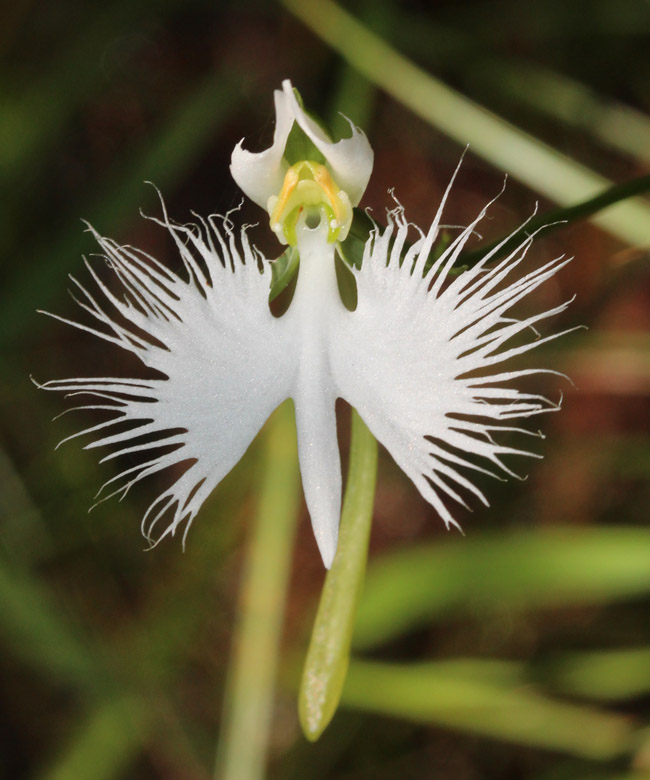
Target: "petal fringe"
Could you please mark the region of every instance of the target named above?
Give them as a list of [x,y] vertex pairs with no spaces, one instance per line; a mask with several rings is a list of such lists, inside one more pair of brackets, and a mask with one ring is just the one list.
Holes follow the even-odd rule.
[[272,316],[267,305],[271,274],[270,264],[251,247],[245,229],[236,235],[229,220],[213,217],[197,226],[170,223],[163,203],[163,219],[154,219],[171,235],[185,267],[186,279],[172,272],[151,256],[103,237],[89,226],[123,292],[114,293],[115,285],[101,278],[91,263],[86,263],[96,290],[94,294],[73,279],[81,297],[74,300],[97,323],[96,327],[50,315],[134,354],[142,364],[164,378],[127,379],[108,377],[56,380],[40,385],[44,389],[88,398],[90,403],[74,408],[107,412],[109,418],[68,437],[91,436],[86,448],[111,447],[101,462],[127,455],[145,455],[140,465],[128,467],[107,481],[100,491],[112,485],[110,496],[123,496],[141,479],[171,468],[176,481],[150,505],[143,519],[143,533],[151,542],[175,531],[184,520],[188,528],[204,500],[241,457],[273,409],[288,397],[296,368],[291,334],[283,321]]
[[476,219],[461,232],[427,270],[430,254],[439,233],[442,208],[449,194],[453,177],[430,229],[402,254],[410,226],[400,205],[387,213],[388,223],[384,230],[376,228],[368,241],[361,267],[353,270],[357,284],[358,308],[339,317],[331,353],[332,367],[339,394],[358,410],[368,427],[449,526],[457,524],[442,499],[445,495],[466,507],[458,486],[487,504],[484,494],[466,477],[467,471],[482,472],[498,478],[519,476],[503,462],[503,456],[515,455],[539,457],[531,452],[497,444],[492,433],[527,431],[501,423],[554,411],[560,407],[540,394],[523,392],[512,386],[512,381],[536,374],[557,373],[544,368],[491,373],[493,367],[563,335],[566,331],[540,337],[535,325],[566,310],[569,302],[520,320],[506,315],[518,303],[559,271],[570,260],[560,257],[516,279],[512,275],[525,259],[533,238],[527,235],[515,251],[488,268],[493,252],[474,267],[455,277],[449,274],[490,205],[481,210]]

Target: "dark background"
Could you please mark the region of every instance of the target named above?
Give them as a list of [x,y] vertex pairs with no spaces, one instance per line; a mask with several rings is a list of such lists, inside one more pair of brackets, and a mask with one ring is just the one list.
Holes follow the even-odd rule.
[[[115,472],[73,441],[54,452],[55,444],[82,424],[63,411],[62,399],[37,391],[30,379],[131,374],[138,368],[81,333],[36,314],[38,308],[76,318],[66,274],[85,278],[80,256],[96,251],[80,219],[88,219],[101,233],[141,247],[172,267],[179,263],[164,232],[137,213],[159,213],[150,179],[163,191],[170,214],[183,222],[191,211],[224,213],[242,200],[228,170],[231,148],[244,136],[250,149],[263,149],[273,133],[272,90],[290,77],[309,107],[331,121],[339,109],[362,124],[376,152],[375,170],[363,204],[381,221],[391,186],[413,222],[426,227],[463,148],[362,77],[279,3],[175,2],[39,3],[22,0],[0,10],[0,235],[2,302],[0,308],[0,678],[2,722],[0,773],[5,778],[159,778],[201,780],[211,776],[230,650],[242,553],[256,497],[261,455],[258,441],[200,512],[184,552],[176,539],[145,553],[138,523],[157,486],[144,483],[122,502],[106,502],[87,514],[98,486]],[[541,391],[564,399],[562,412],[544,419],[543,461],[526,464],[529,480],[489,486],[492,508],[457,514],[468,537],[451,536],[386,454],[381,451],[365,618],[356,655],[390,665],[470,659],[473,666],[449,676],[440,665],[427,670],[448,680],[440,708],[382,710],[370,700],[342,708],[319,743],[309,745],[301,735],[295,711],[295,674],[305,649],[324,573],[303,508],[295,549],[270,747],[268,777],[473,780],[477,778],[644,778],[650,771],[650,538],[647,534],[650,461],[650,285],[647,250],[583,221],[541,238],[532,252],[537,261],[566,252],[576,259],[535,301],[550,306],[578,293],[569,314],[548,327],[590,327],[544,349],[544,364],[571,375],[574,385],[546,379]],[[650,173],[650,4],[644,0],[398,2],[346,3],[349,11],[435,77],[615,184]],[[501,188],[504,171],[469,149],[446,216],[450,224],[466,224]],[[420,566],[448,579],[424,588],[424,611],[409,621],[387,610],[375,626],[368,611],[387,594],[408,593],[412,549],[423,551]],[[489,241],[553,202],[512,178],[482,230]],[[244,203],[241,221],[259,222],[254,239],[271,257],[278,249],[258,208]],[[373,570],[395,556],[391,577],[373,580]],[[341,442],[346,447],[349,413],[341,406]],[[482,700],[467,680],[487,685]],[[643,202],[650,233],[650,201]]]

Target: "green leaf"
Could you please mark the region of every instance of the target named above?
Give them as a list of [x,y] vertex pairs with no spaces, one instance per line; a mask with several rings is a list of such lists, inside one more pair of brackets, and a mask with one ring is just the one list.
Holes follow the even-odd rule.
[[73,741],[56,761],[54,766],[40,775],[40,780],[69,780],[85,778],[96,780],[109,780],[126,776],[125,772],[142,749],[147,738],[152,717],[151,707],[146,705],[144,701],[134,697],[120,697],[102,702],[82,720],[80,729]]
[[614,701],[646,695],[650,690],[650,648],[646,647],[566,654],[543,665],[544,676],[557,688],[570,694],[610,701]]
[[427,545],[386,555],[371,563],[358,613],[354,640],[355,648],[367,648],[377,645],[442,615],[488,612],[495,608],[526,609],[567,605],[604,603],[650,592],[650,531],[642,528],[622,528],[556,529],[541,531],[520,531],[504,535],[484,535]]
[[252,528],[241,582],[239,618],[234,636],[215,775],[222,780],[255,780],[262,777],[265,765],[277,665],[299,504],[299,478],[293,409],[289,402],[285,402],[273,415],[265,432],[265,457],[261,470],[262,478],[258,508]]
[[353,660],[350,664],[348,678],[341,702],[346,706],[424,723],[440,725],[502,740],[559,751],[591,759],[604,760],[618,756],[631,749],[633,733],[627,718],[594,709],[550,699],[532,687],[490,679],[490,674],[482,674],[436,663],[407,666]]

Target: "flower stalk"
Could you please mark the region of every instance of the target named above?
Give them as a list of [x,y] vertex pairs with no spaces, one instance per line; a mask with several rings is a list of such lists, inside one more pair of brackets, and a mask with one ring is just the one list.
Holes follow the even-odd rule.
[[292,406],[285,403],[273,415],[266,430],[264,461],[260,470],[263,475],[258,509],[251,532],[240,588],[239,611],[240,617],[236,627],[223,713],[223,719],[214,775],[215,780],[260,780],[264,777],[280,641],[298,509],[298,494],[299,484]]

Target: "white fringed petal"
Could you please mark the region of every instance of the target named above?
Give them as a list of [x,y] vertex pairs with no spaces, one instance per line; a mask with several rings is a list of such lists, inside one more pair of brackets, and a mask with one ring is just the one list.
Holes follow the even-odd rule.
[[184,519],[187,523],[186,529],[211,491],[239,460],[271,412],[289,395],[296,371],[296,354],[287,321],[274,318],[267,307],[271,268],[249,244],[245,231],[237,239],[226,221],[219,227],[213,219],[200,230],[172,224],[165,218],[164,224],[176,242],[188,273],[187,281],[172,273],[154,259],[130,247],[123,247],[93,232],[109,263],[127,291],[123,297],[115,296],[89,265],[90,272],[106,300],[104,310],[84,287],[76,283],[83,297],[78,302],[100,325],[99,330],[73,322],[69,323],[133,352],[146,366],[164,376],[159,379],[84,378],[47,382],[43,387],[92,400],[83,408],[111,410],[111,419],[81,433],[103,433],[86,448],[113,446],[115,450],[103,460],[134,452],[146,455],[141,464],[116,476],[103,487],[123,497],[138,480],[172,466],[186,465],[186,470],[149,508],[143,520],[143,532],[148,539],[173,534]]
[[358,305],[351,313],[341,303],[326,219],[309,230],[315,214],[301,216],[296,227],[300,266],[293,302],[280,319],[269,312],[270,264],[249,244],[245,229],[236,236],[228,219],[211,218],[200,227],[183,227],[160,219],[177,245],[187,276],[183,279],[146,254],[94,234],[126,293],[118,296],[87,263],[103,303],[76,281],[78,302],[94,323],[64,321],[131,352],[160,377],[147,379],[83,378],[48,382],[42,387],[90,400],[83,408],[110,412],[110,418],[75,435],[95,436],[86,448],[113,447],[103,461],[129,454],[142,454],[143,460],[109,480],[100,493],[124,496],[133,484],[170,466],[186,469],[149,507],[142,522],[146,537],[172,535],[184,520],[189,525],[207,496],[238,461],[273,409],[290,396],[295,404],[300,465],[306,501],[324,564],[330,567],[336,548],[341,502],[341,471],[336,432],[335,401],[340,396],[356,408],[370,429],[448,525],[457,525],[443,499],[448,496],[464,505],[466,494],[488,503],[471,478],[473,472],[517,476],[503,461],[504,455],[535,455],[497,442],[499,432],[524,431],[511,422],[558,408],[543,396],[517,390],[511,383],[545,369],[504,370],[502,363],[562,334],[539,337],[535,325],[567,308],[566,303],[520,321],[509,316],[511,308],[556,273],[568,261],[560,258],[514,279],[533,238],[527,237],[511,255],[488,267],[498,248],[473,268],[453,277],[449,273],[485,210],[451,244],[425,274],[426,263],[435,240],[448,191],[427,234],[422,234],[401,259],[409,227],[400,208],[388,213],[388,227],[375,230],[366,244],[362,267],[355,270]]
[[[515,379],[545,371],[531,369],[490,374],[492,367],[563,334],[535,339],[534,324],[564,310],[568,303],[520,321],[505,316],[508,310],[569,262],[561,258],[508,283],[508,277],[523,260],[532,239],[528,238],[506,258],[487,270],[488,258],[453,279],[448,274],[485,211],[455,239],[427,273],[422,276],[434,236],[438,233],[440,211],[426,236],[418,240],[400,265],[400,249],[404,244],[409,227],[400,208],[388,214],[388,226],[382,231],[377,230],[366,246],[362,267],[354,270],[357,285],[358,305],[355,311],[339,318],[333,331],[332,368],[339,394],[358,410],[365,423],[448,526],[457,524],[443,501],[445,494],[465,506],[460,488],[473,494],[486,505],[488,500],[469,480],[467,472],[480,471],[498,477],[500,473],[516,476],[501,460],[507,453],[539,457],[527,451],[501,445],[492,438],[497,432],[516,430],[502,422],[554,411],[558,406],[541,396],[522,392],[508,385]],[[508,347],[514,337],[530,331],[533,340]]]
[[372,171],[374,155],[366,136],[350,122],[351,136],[333,143],[321,129],[303,110],[298,103],[290,81],[285,80],[282,85],[283,91],[276,90],[274,94],[276,121],[273,144],[269,149],[259,153],[252,153],[244,149],[242,140],[234,149],[231,160],[231,174],[244,193],[258,205],[266,209],[269,198],[280,192],[288,164],[284,158],[284,152],[288,136],[295,121],[324,156],[326,163],[339,187],[346,192],[352,205],[358,204],[366,188]]

